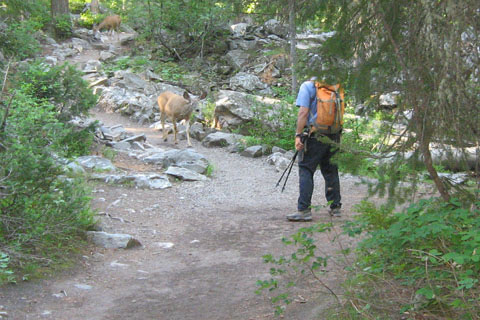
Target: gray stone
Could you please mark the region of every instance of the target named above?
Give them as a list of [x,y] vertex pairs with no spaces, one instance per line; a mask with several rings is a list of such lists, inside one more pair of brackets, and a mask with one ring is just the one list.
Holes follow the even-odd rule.
[[135,74],[131,73],[124,73],[123,76],[123,81],[119,81],[117,84],[119,87],[124,88],[130,90],[143,91],[146,86],[147,88],[148,84],[148,83],[139,76]]
[[237,23],[239,24],[234,24],[230,26],[233,36],[238,37],[243,37],[246,35],[248,24],[246,23]]
[[227,60],[232,67],[239,70],[247,64],[250,58],[250,55],[246,52],[242,50],[230,50],[226,55]]
[[83,67],[83,71],[86,72],[98,72],[101,68],[102,65],[100,61],[96,60],[88,60]]
[[100,54],[99,60],[102,61],[107,61],[113,59],[115,56],[116,55],[111,52],[107,51],[102,51]]
[[284,38],[288,35],[288,29],[285,25],[281,24],[278,20],[274,19],[270,19],[264,23],[264,30],[268,33],[266,34],[271,34]]
[[140,142],[144,142],[146,141],[146,137],[145,134],[139,134],[141,135],[136,135],[126,138],[120,141],[123,142],[133,142],[135,141]]
[[239,154],[242,156],[253,158],[261,157],[263,154],[263,147],[261,146],[252,146],[247,148]]
[[113,148],[119,150],[127,150],[131,149],[131,144],[128,142],[124,141],[120,141],[120,142],[113,143]]
[[149,189],[165,189],[171,187],[172,185],[168,179],[165,175],[151,174],[139,174],[135,175],[135,183],[136,187],[140,188]]
[[287,151],[279,147],[275,146],[273,147],[272,148],[272,154],[275,153],[281,153],[283,154]]
[[85,173],[85,169],[82,166],[75,162],[71,162],[66,165],[66,169],[74,174],[83,174]]
[[286,157],[284,153],[276,152],[270,155],[269,155],[266,161],[269,165],[274,165],[277,171],[282,171],[286,169],[291,160]]
[[110,160],[97,156],[83,156],[75,159],[75,161],[83,167],[89,169],[93,170],[106,171],[115,171],[116,167],[114,166]]
[[190,136],[195,139],[199,141],[201,141],[205,138],[207,134],[204,130],[204,128],[202,124],[197,122],[190,126]]
[[233,90],[240,91],[244,91],[251,92],[266,89],[267,85],[264,83],[255,75],[243,72],[240,72],[230,79],[230,86]]
[[400,93],[399,91],[395,91],[393,92],[380,95],[379,99],[379,103],[380,107],[387,108],[391,108],[397,106],[397,100],[400,95]]
[[[45,62],[50,65],[53,66],[57,65],[58,61],[57,57],[53,56],[48,56],[46,57],[45,58]],[[0,60],[1,62],[1,58]]]
[[243,136],[236,134],[222,132],[218,132],[212,133],[206,136],[204,140],[202,141],[202,145],[206,147],[226,147],[234,144],[243,137]]
[[165,173],[169,175],[173,176],[185,181],[204,181],[208,179],[205,176],[191,170],[184,168],[174,166],[170,166]]
[[107,85],[108,83],[108,79],[107,77],[103,77],[91,82],[88,87],[90,88],[103,85]]
[[141,243],[130,235],[126,234],[110,234],[105,232],[89,231],[87,233],[87,238],[91,241],[96,245],[104,248],[111,249],[127,249],[135,247],[141,246]]

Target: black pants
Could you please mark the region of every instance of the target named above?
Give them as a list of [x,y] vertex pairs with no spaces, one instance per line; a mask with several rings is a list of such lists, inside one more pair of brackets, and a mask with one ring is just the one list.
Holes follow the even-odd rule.
[[[337,149],[332,147],[332,145],[327,143],[318,141],[316,138],[307,138],[307,151],[303,153],[303,158],[299,162],[299,184],[300,188],[297,210],[302,211],[310,209],[312,196],[314,187],[314,182],[313,177],[317,167],[320,166],[321,172],[325,180],[325,194],[327,202],[332,201],[329,208],[341,207],[340,185],[338,171],[338,167],[330,162],[331,158],[335,153]],[[328,137],[335,141],[339,141],[339,135],[332,135]]]

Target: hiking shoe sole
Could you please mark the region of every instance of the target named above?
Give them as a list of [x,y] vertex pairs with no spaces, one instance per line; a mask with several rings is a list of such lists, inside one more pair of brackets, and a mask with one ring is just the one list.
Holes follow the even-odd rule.
[[286,217],[288,221],[301,222],[305,222],[312,221],[312,217],[311,213],[302,213],[301,212],[297,213],[291,214]]

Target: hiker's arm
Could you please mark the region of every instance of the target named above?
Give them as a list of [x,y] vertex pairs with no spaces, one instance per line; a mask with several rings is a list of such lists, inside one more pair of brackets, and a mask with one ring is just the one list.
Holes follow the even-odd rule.
[[[301,106],[299,108],[297,119],[297,123],[296,134],[302,133],[307,123],[308,118],[309,108]],[[296,136],[295,139],[295,149],[299,151],[303,149],[304,145],[301,141],[300,137]]]

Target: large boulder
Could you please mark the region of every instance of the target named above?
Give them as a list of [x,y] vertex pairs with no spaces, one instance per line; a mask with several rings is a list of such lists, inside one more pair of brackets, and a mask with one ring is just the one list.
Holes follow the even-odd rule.
[[269,87],[264,83],[255,75],[243,72],[240,72],[230,79],[230,86],[233,90],[251,92],[263,90]]
[[[272,119],[265,123],[273,128],[273,127],[281,125],[275,121],[274,113],[284,108],[279,100],[270,98],[253,95],[235,91],[221,90],[218,95],[215,105],[214,115],[217,122],[217,126],[227,130],[242,129],[242,127],[252,121],[255,116],[255,108],[262,109],[266,116],[265,119]],[[245,134],[247,132],[240,132]]]
[[278,20],[274,19],[269,19],[271,20],[266,21],[263,27],[264,27],[265,32],[270,35],[275,35],[282,38],[286,38],[288,34],[288,29],[285,25],[281,24]]
[[202,141],[202,145],[206,147],[225,147],[234,146],[244,137],[241,135],[223,132],[218,132],[212,133],[206,136],[204,140]]
[[226,58],[229,64],[234,68],[238,70],[240,70],[245,66],[247,65],[250,59],[250,55],[246,52],[242,50],[233,50],[229,51],[226,55]]

